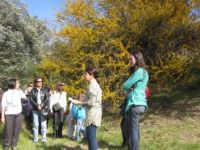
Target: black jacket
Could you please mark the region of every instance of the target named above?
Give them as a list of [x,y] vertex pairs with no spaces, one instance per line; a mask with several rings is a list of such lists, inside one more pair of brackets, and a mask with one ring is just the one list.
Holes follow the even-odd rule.
[[[49,107],[49,99],[50,95],[48,91],[47,92],[46,88],[41,88],[40,93],[41,103],[40,107],[41,105],[42,109],[47,108],[45,107]],[[33,110],[38,110],[38,108],[39,104],[37,102],[38,90],[37,88],[33,88],[31,91],[31,93],[30,100],[33,107]]]

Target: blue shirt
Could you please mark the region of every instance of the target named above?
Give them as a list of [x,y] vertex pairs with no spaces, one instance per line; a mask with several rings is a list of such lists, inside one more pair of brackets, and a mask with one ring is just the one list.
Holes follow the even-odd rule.
[[72,108],[72,116],[76,119],[85,119],[86,118],[86,114],[85,107],[76,105],[73,105]]

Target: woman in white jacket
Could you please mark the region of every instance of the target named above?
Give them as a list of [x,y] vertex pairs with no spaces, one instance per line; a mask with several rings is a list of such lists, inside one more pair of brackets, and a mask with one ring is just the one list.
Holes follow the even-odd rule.
[[4,136],[3,147],[4,150],[8,150],[11,144],[13,150],[16,150],[17,148],[17,143],[18,141],[21,128],[22,120],[22,113],[21,115],[22,109],[21,100],[24,99],[25,101],[26,97],[24,93],[23,93],[21,89],[19,89],[19,81],[16,79],[10,79],[8,82],[8,91],[7,91],[3,94],[1,106],[2,106],[1,122],[5,124],[4,132],[5,132]]
[[67,101],[66,96],[66,92],[63,91],[63,89],[64,83],[58,83],[56,87],[56,90],[51,92],[50,103],[50,108],[52,113],[53,111],[53,135],[55,138],[58,137],[62,137],[62,133],[64,117],[64,112],[66,111]]

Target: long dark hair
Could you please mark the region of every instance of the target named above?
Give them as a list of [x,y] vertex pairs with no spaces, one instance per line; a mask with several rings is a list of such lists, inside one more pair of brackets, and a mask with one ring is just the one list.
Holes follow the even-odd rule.
[[88,67],[87,69],[86,67],[86,71],[88,74],[93,76],[100,85],[99,79],[98,81],[99,76],[96,68],[92,67]]
[[141,51],[133,50],[135,51],[130,51],[129,54],[135,57],[136,63],[134,66],[129,69],[130,74],[134,73],[138,68],[146,68],[146,65],[142,54]]

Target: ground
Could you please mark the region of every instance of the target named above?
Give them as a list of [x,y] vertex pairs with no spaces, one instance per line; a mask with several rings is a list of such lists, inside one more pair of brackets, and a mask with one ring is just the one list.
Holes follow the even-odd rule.
[[[200,90],[189,91],[185,90],[179,90],[171,92],[171,90],[167,90],[162,92],[162,94],[155,94],[151,99],[148,110],[142,115],[140,123],[141,136],[141,140],[140,144],[141,150],[200,150],[200,119],[199,115],[200,109]],[[51,135],[52,135],[51,124],[48,130],[48,138],[46,143],[44,144],[40,142],[36,144],[32,142],[32,136],[31,132],[27,130],[24,125],[23,130],[22,130],[18,147],[19,150],[86,150],[87,146],[86,142],[78,142],[69,140],[65,135],[62,139],[53,139]],[[120,146],[122,141],[120,127],[120,116],[116,112],[114,113],[104,114],[102,126],[98,130],[98,141],[100,150],[115,150],[113,149],[119,150],[124,149]],[[66,134],[66,125],[65,127],[64,134]],[[1,136],[2,134],[2,124],[1,126]]]

